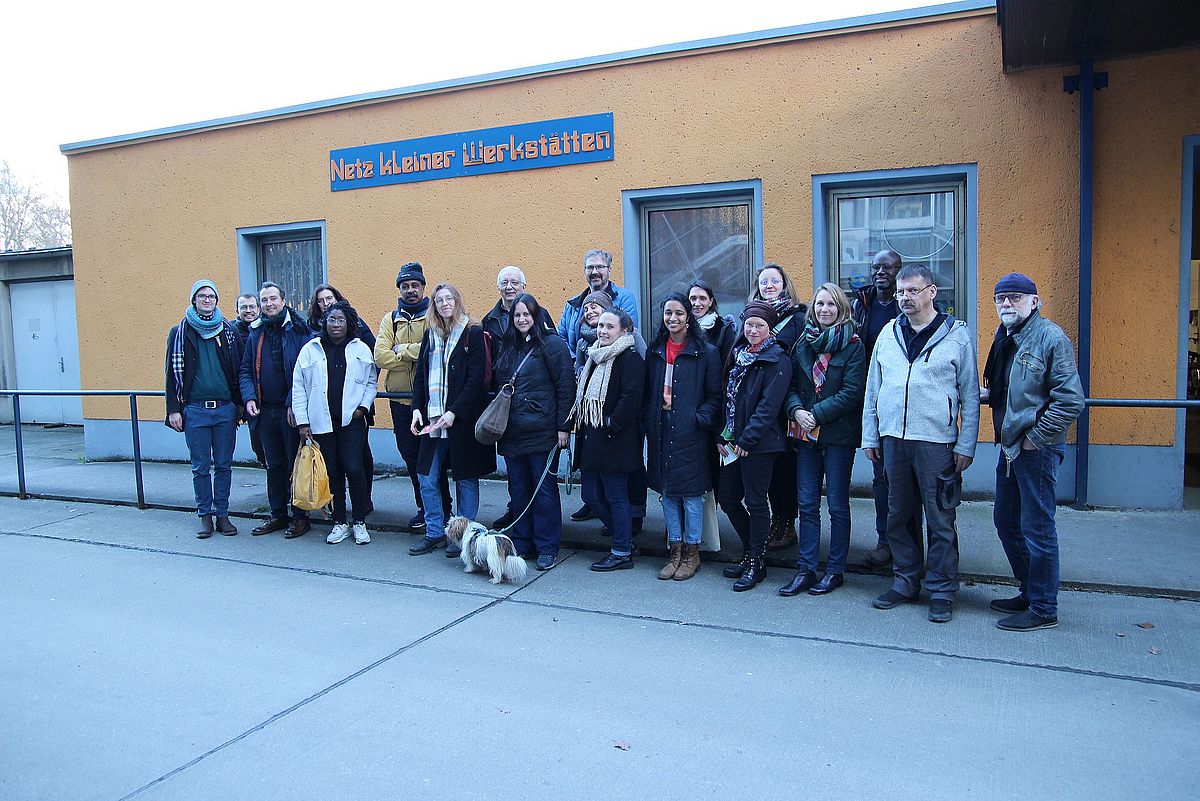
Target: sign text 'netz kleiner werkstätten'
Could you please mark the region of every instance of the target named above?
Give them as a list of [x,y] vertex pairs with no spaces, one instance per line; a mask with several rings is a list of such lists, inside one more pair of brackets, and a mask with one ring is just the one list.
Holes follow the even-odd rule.
[[385,185],[613,160],[613,113],[605,113],[403,140],[394,142],[338,149],[330,152],[330,181],[332,192]]

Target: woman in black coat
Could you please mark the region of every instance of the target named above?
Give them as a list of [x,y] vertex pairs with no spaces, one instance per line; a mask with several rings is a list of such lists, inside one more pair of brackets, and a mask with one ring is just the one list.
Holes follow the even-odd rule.
[[719,445],[723,461],[719,482],[718,501],[743,542],[742,562],[723,570],[724,576],[738,579],[733,586],[734,591],[750,590],[764,579],[763,561],[770,525],[768,491],[779,454],[787,454],[786,431],[782,410],[791,379],[791,363],[783,349],[776,343],[772,330],[777,318],[771,304],[752,300],[743,311],[743,332],[731,354],[724,399],[724,427]]
[[[837,284],[825,283],[818,290],[813,298],[807,328],[793,351],[791,388],[786,403],[788,418],[796,422],[804,436],[798,447],[799,544],[796,577],[778,592],[786,598],[806,591],[812,595],[823,595],[842,586],[851,533],[849,493],[854,454],[861,441],[861,426],[866,380],[866,361],[864,345],[855,333],[849,298]],[[820,500],[823,481],[826,489],[831,527],[830,547],[824,575],[818,583],[816,572],[820,542]]]
[[660,494],[668,534],[669,560],[657,578],[687,580],[699,569],[705,495],[713,487],[714,435],[721,408],[721,367],[716,349],[707,342],[685,296],[672,292],[662,304],[662,324],[647,352],[643,418],[648,444],[648,484]]
[[737,324],[731,318],[720,315],[714,291],[709,283],[701,279],[696,279],[691,284],[688,291],[688,298],[691,309],[707,342],[716,348],[722,364],[726,361],[738,336]]
[[597,322],[597,342],[589,348],[587,361],[580,376],[575,402],[571,414],[576,434],[576,467],[582,471],[581,489],[584,501],[595,511],[613,535],[610,555],[590,566],[593,571],[604,572],[632,567],[632,516],[628,492],[629,474],[643,468],[640,417],[645,377],[643,358],[637,354],[633,333],[634,325],[628,313],[615,307],[601,314]]
[[568,419],[576,390],[571,356],[566,343],[552,330],[536,323],[545,313],[532,295],[521,293],[515,298],[510,309],[501,354],[494,368],[494,384],[497,392],[507,385],[513,386],[508,424],[498,446],[507,468],[512,513],[518,516],[509,533],[518,553],[526,556],[536,550],[538,571],[551,568],[558,553],[562,523],[557,478],[557,449],[568,446],[570,426]]
[[483,329],[472,321],[465,308],[460,291],[452,284],[442,283],[435,288],[432,300],[435,313],[431,314],[421,344],[413,380],[411,433],[420,437],[418,460],[418,477],[425,509],[426,531],[423,541],[408,551],[415,556],[446,546],[443,511],[439,486],[440,476],[450,469],[454,478],[459,514],[471,519],[477,517],[479,504],[479,478],[495,471],[495,447],[479,444],[474,435],[474,427],[489,398],[485,382],[485,349]]
[[[749,299],[767,302],[776,311],[777,319],[772,326],[772,333],[780,347],[789,355],[804,331],[806,320],[806,307],[798,298],[794,284],[781,265],[771,262],[760,268],[756,277],[756,288]],[[795,524],[798,513],[796,461],[790,447],[777,463],[769,494],[772,515],[768,548],[772,550],[783,548],[795,543],[797,539]]]

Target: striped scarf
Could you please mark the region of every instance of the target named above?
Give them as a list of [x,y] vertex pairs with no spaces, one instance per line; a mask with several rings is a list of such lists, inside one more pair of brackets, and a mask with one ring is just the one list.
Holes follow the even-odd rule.
[[721,437],[727,441],[733,441],[733,436],[735,420],[736,400],[741,385],[750,367],[759,357],[763,351],[767,349],[777,341],[773,333],[756,346],[745,344],[737,346],[731,354],[733,366],[729,374],[726,393],[726,426]]
[[[429,329],[430,339],[428,397],[427,406],[428,422],[431,423],[445,413],[447,401],[448,361],[466,328],[465,322],[457,321],[451,328],[448,339],[444,340],[435,326]],[[447,436],[446,429],[438,429],[430,433],[431,437],[438,438]]]
[[828,366],[834,353],[839,352],[857,339],[852,321],[847,320],[837,325],[823,329],[817,321],[814,314],[809,316],[802,337],[812,348],[817,355],[812,370],[812,378],[818,395],[820,394],[826,377]]
[[[185,361],[184,346],[189,320],[186,315],[176,328],[170,355],[170,365],[175,385],[176,400],[182,405],[184,401],[184,369]],[[226,321],[220,322],[226,338],[226,343],[230,348],[234,347],[237,334],[236,329]],[[235,350],[230,350],[229,354],[236,354]]]

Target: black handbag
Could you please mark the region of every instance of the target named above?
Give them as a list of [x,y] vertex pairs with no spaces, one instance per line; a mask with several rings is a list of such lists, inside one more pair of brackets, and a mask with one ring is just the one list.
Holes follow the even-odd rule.
[[475,437],[478,442],[485,445],[494,445],[501,439],[506,430],[510,415],[511,402],[515,389],[515,380],[520,370],[533,353],[532,348],[520,362],[509,381],[501,387],[496,396],[488,405],[481,414],[475,425]]

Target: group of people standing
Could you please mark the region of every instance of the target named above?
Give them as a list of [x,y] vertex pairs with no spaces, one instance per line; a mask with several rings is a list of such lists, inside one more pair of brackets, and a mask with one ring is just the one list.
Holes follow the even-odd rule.
[[[390,400],[397,446],[408,469],[417,510],[408,527],[425,535],[409,553],[454,552],[442,532],[452,506],[448,479],[454,478],[456,513],[474,519],[479,511],[479,478],[495,471],[497,450],[506,461],[510,508],[492,527],[507,529],[519,553],[547,570],[557,558],[563,520],[557,482],[559,453],[571,443],[586,505],[571,518],[598,516],[611,540],[610,552],[590,567],[603,573],[631,567],[649,487],[661,495],[669,552],[659,579],[687,580],[697,573],[707,505],[715,498],[743,543],[742,559],[722,571],[738,592],[763,582],[766,549],[798,543],[797,571],[779,595],[825,595],[843,586],[850,541],[849,487],[855,452],[861,447],[874,468],[876,546],[868,555],[873,564],[893,566],[893,585],[872,603],[885,610],[930,594],[929,620],[950,621],[959,583],[955,515],[963,473],[974,458],[981,401],[990,404],[1000,449],[995,523],[1022,593],[992,605],[1009,615],[997,624],[1018,631],[1057,624],[1058,555],[1054,523],[1054,484],[1067,429],[1084,405],[1070,344],[1060,329],[1040,315],[1036,285],[1025,275],[1007,274],[994,289],[1000,322],[980,386],[975,345],[966,324],[937,307],[934,275],[923,265],[905,266],[892,250],[875,254],[870,284],[851,298],[837,284],[824,284],[803,304],[783,266],[763,265],[739,319],[719,314],[715,291],[701,279],[661,300],[656,334],[646,343],[639,333],[637,298],[611,281],[611,253],[591,249],[583,259],[587,288],[567,302],[557,325],[529,290],[521,269],[507,266],[497,276],[498,303],[478,322],[468,313],[459,288],[442,282],[427,296],[423,267],[414,261],[398,271],[398,303],[373,334],[336,288],[319,286],[303,320],[272,282],[238,300],[238,321],[223,321],[212,281],[195,283],[186,315],[168,334],[166,382],[169,426],[185,433],[192,458],[200,537],[238,533],[228,518],[229,467],[238,418],[248,420],[256,453],[266,468],[271,518],[251,533],[301,536],[310,528],[306,512],[288,507],[288,477],[299,442],[310,435],[320,444],[330,472],[334,526],[327,541],[367,543],[373,463],[367,440],[381,369],[388,393],[409,393],[409,400]],[[480,443],[474,425],[498,391],[511,396],[507,427],[496,445]],[[828,503],[832,540],[822,575],[818,571],[822,488]]]

